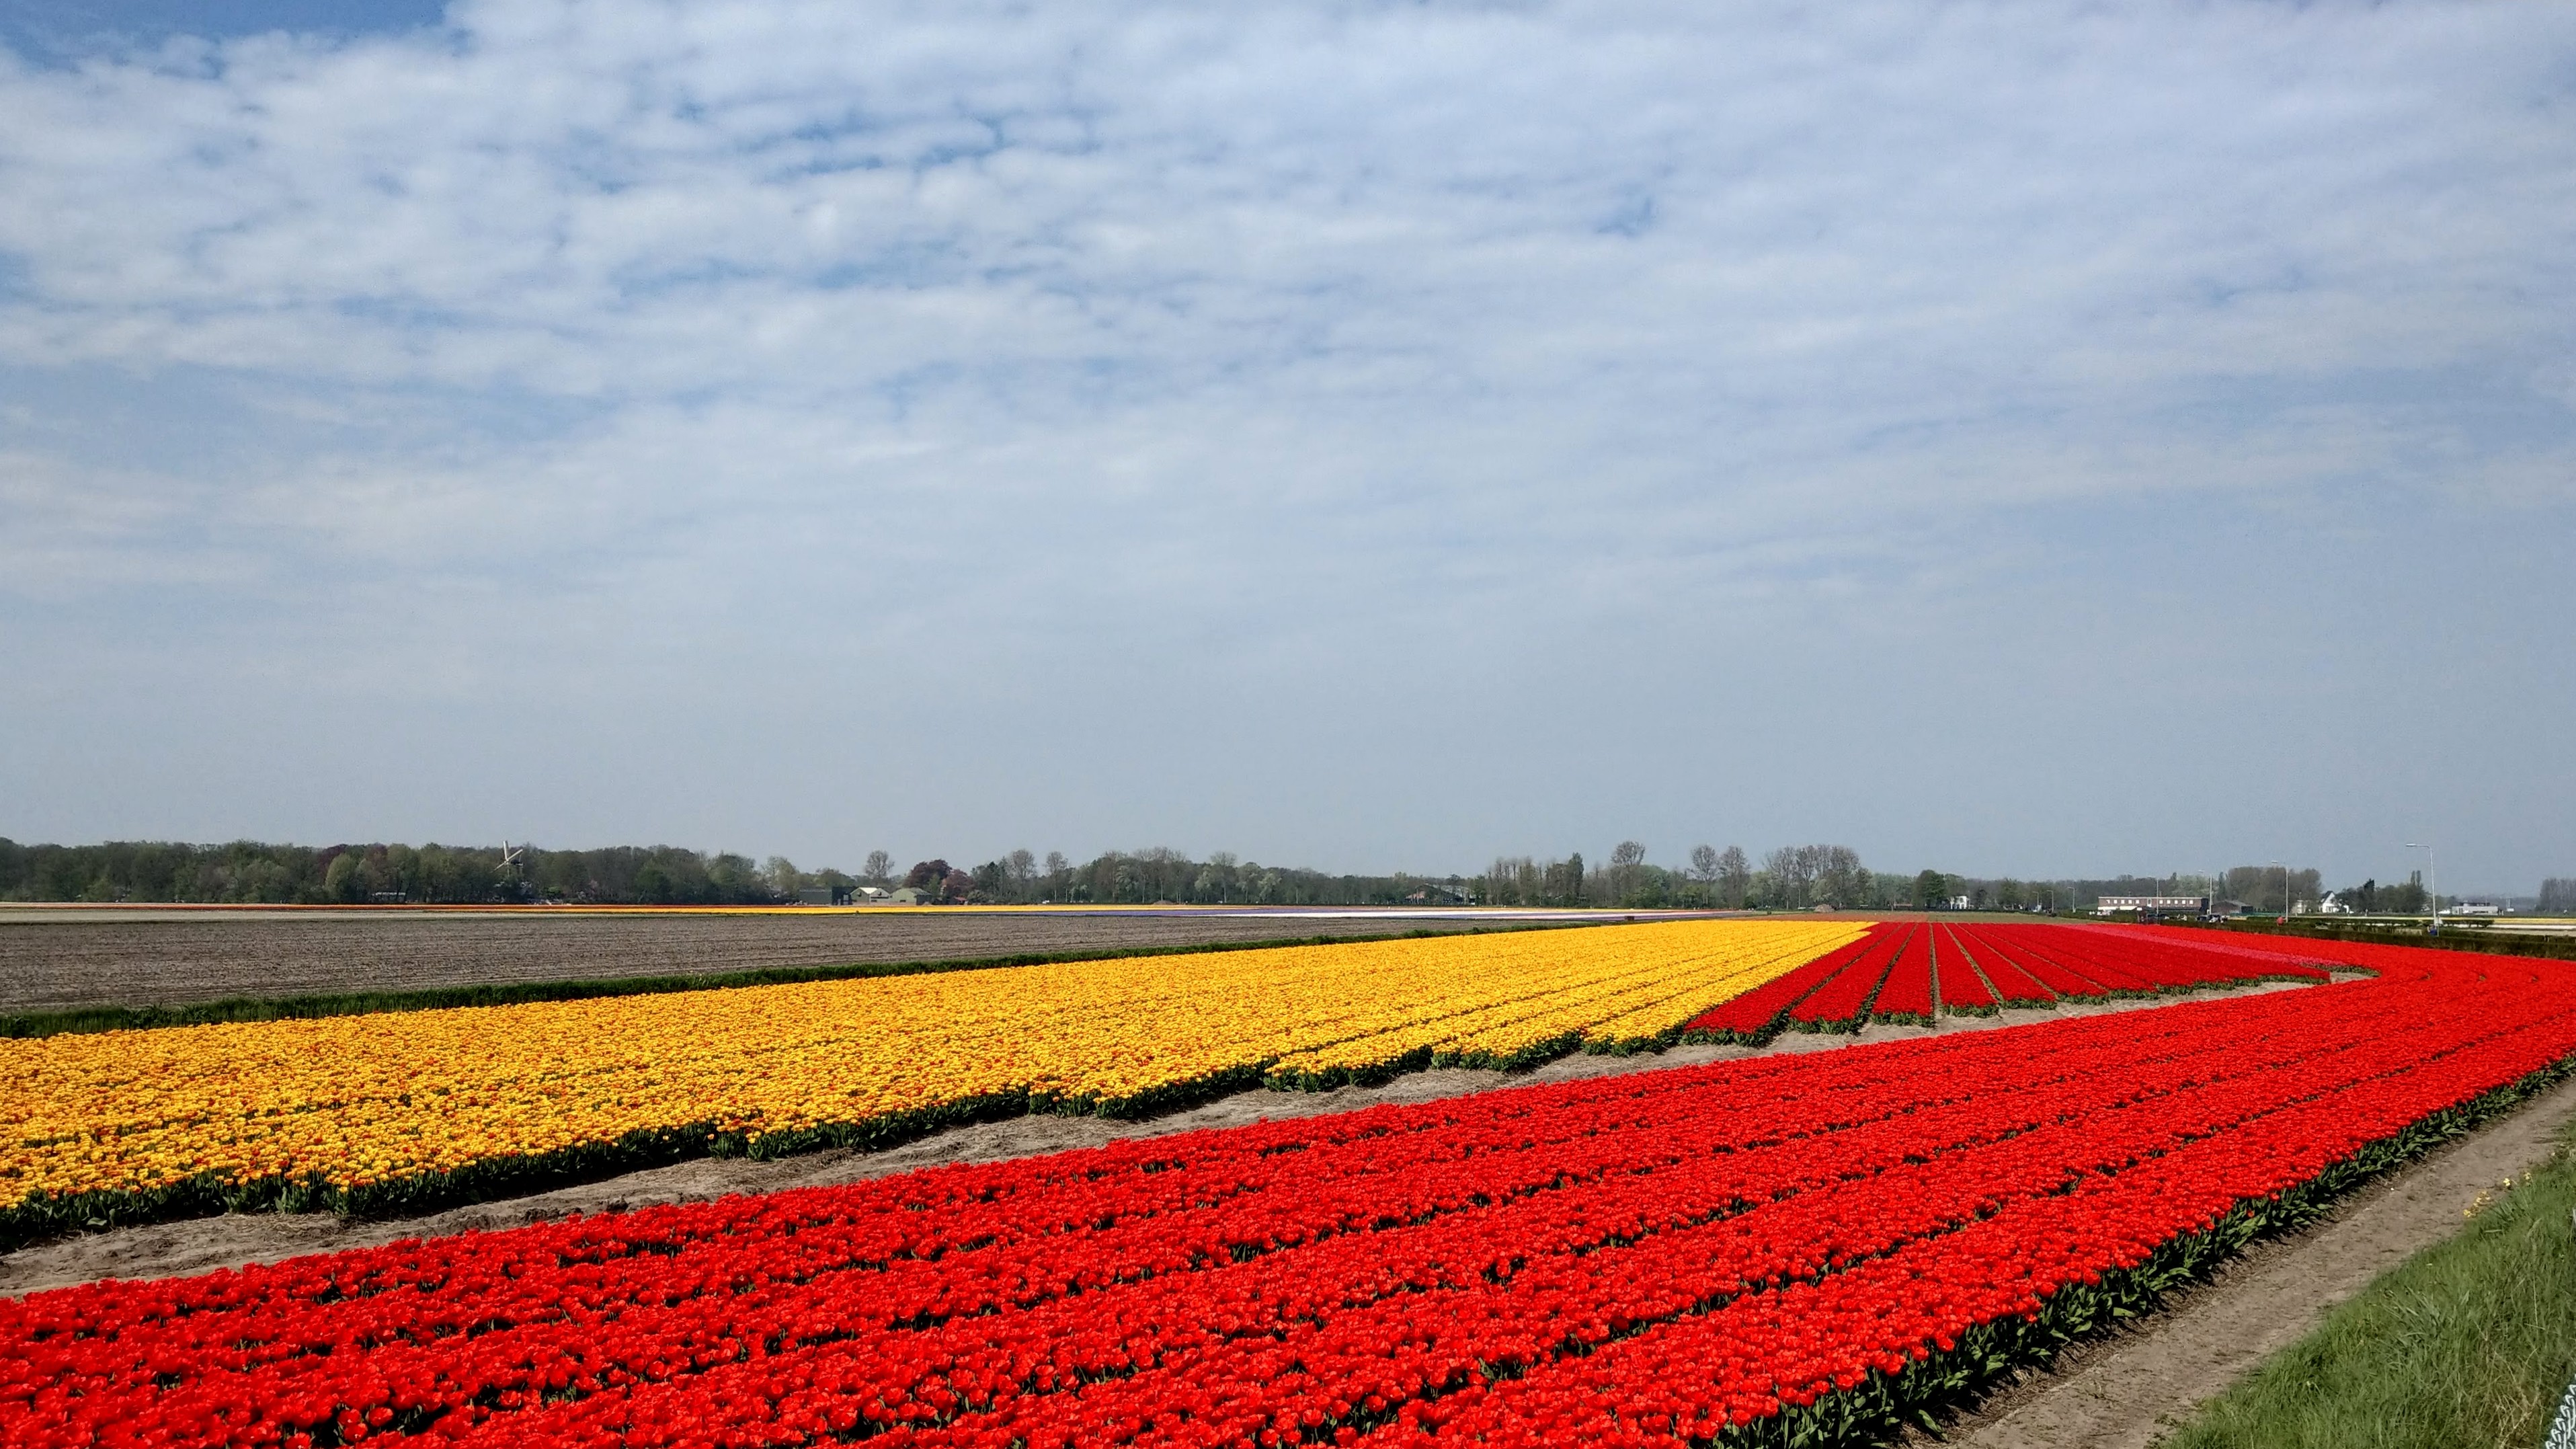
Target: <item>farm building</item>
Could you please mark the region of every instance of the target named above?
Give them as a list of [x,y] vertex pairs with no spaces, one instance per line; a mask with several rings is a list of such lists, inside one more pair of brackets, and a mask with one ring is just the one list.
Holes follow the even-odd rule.
[[2107,916],[2117,914],[2161,915],[2184,914],[2200,915],[2209,913],[2213,901],[2209,895],[2188,895],[2128,896],[2104,895],[2097,900],[2094,914]]

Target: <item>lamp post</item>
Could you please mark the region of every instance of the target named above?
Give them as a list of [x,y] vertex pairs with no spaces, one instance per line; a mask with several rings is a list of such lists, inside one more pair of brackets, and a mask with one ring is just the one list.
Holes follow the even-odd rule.
[[2421,848],[2427,851],[2426,878],[2430,916],[2427,934],[2438,934],[2439,920],[2438,888],[2434,865],[2434,848],[2429,844],[2409,843],[2404,848]]

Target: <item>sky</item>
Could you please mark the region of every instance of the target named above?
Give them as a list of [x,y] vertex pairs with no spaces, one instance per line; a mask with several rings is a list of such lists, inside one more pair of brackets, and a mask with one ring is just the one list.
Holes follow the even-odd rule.
[[2576,869],[2576,6],[2383,4],[893,4],[0,0],[0,834],[24,841],[140,838],[679,844],[826,863],[1152,846],[1351,871],[1474,871],[1497,855],[1843,842],[1878,869],[2049,876],[2200,871],[2287,858],[2341,882],[2402,877],[2434,845],[2443,888],[2525,892]]

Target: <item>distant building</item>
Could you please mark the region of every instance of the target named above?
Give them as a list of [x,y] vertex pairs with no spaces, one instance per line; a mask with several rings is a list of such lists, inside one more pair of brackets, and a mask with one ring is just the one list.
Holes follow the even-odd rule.
[[2098,898],[2094,913],[2098,915],[2135,914],[2142,916],[2181,915],[2203,915],[2212,913],[2213,899],[2208,895],[2106,896]]
[[805,906],[842,906],[850,903],[850,891],[846,888],[826,887],[800,889],[797,894],[797,904]]
[[885,894],[883,904],[910,906],[922,904],[927,896],[919,888],[901,887]]
[[855,888],[851,894],[851,903],[861,905],[873,905],[890,903],[891,893],[885,888],[873,886],[860,886]]

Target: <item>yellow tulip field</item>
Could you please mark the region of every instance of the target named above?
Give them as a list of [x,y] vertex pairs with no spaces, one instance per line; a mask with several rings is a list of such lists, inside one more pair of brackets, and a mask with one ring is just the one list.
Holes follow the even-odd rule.
[[995,1111],[1054,1110],[1130,1114],[1232,1086],[1321,1087],[1433,1064],[1520,1066],[1573,1048],[1614,1049],[1669,1040],[1693,1017],[1864,935],[1863,922],[1684,921],[1499,935],[1458,936],[1067,963],[889,978],[0,1041],[0,1106],[15,1132],[0,1150],[0,1215],[18,1229],[90,1215],[173,1215],[255,1206],[371,1208],[496,1193],[547,1176],[717,1152],[784,1153],[832,1143],[867,1145]]

